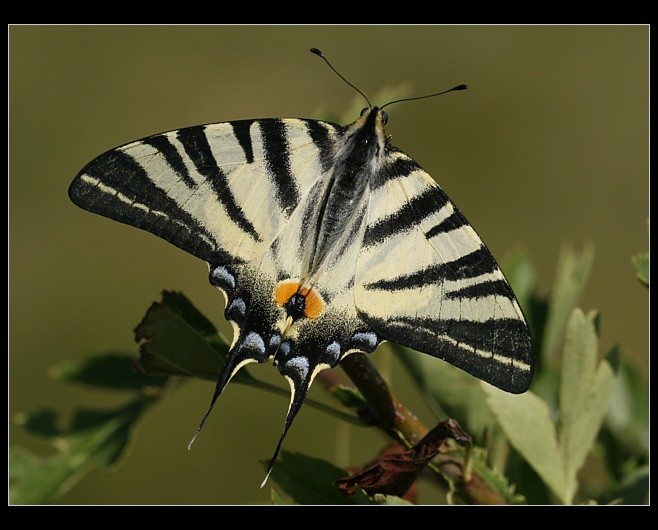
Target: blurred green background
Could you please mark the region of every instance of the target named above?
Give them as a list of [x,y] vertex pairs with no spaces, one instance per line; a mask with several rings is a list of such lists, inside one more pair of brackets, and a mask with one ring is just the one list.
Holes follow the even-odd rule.
[[[9,26],[9,416],[47,406],[69,413],[80,405],[104,408],[120,404],[126,397],[57,383],[48,378],[48,368],[62,360],[82,358],[111,349],[136,350],[131,331],[163,288],[181,290],[222,329],[222,296],[207,284],[207,265],[149,234],[79,210],[68,201],[67,188],[74,175],[92,158],[114,146],[154,133],[202,123],[261,117],[314,117],[321,108],[343,113],[355,95],[307,48],[320,47],[345,76],[370,96],[385,86],[409,82],[418,96],[467,82],[469,91],[393,106],[388,128],[394,142],[428,170],[459,206],[500,261],[512,248],[526,248],[535,264],[544,293],[551,285],[560,246],[594,243],[597,255],[581,307],[602,311],[602,351],[616,344],[640,369],[648,371],[648,295],[635,279],[630,256],[648,248],[649,195],[648,152],[649,26],[190,26]],[[92,473],[60,501],[79,504],[268,503],[268,488],[258,489],[265,470],[259,461],[269,459],[279,437],[288,401],[239,385],[229,386],[191,452],[185,449],[211,397],[212,384],[192,380],[149,412],[140,425],[128,456],[113,474]],[[336,461],[336,420],[305,407],[297,419],[283,447]],[[376,432],[350,427],[353,445],[348,461],[355,464],[371,457],[384,441]],[[394,363],[395,388],[429,425],[435,422]],[[10,442],[43,453],[47,448],[10,423]],[[255,376],[287,386],[270,365],[254,368]]]

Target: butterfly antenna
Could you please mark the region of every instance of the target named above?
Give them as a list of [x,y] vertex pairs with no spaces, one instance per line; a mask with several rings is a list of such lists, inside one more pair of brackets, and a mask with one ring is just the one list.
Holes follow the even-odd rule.
[[324,55],[320,49],[316,48],[311,48],[310,52],[318,56],[323,59],[330,68],[347,84],[359,93],[366,101],[369,107],[372,108],[372,104],[368,98],[360,89],[350,82],[341,74],[336,70]]
[[460,84],[450,89],[435,93],[422,96],[413,97],[405,98],[400,99],[389,102],[379,108],[382,109],[387,106],[391,105],[395,103],[410,101],[428,98],[437,96],[445,94],[454,91],[465,90],[468,88],[466,84]]

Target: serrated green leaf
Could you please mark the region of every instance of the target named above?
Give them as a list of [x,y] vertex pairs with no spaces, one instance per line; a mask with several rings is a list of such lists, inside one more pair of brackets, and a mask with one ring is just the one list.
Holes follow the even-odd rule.
[[650,277],[649,256],[648,252],[643,252],[635,255],[631,258],[633,264],[635,269],[636,278],[646,287],[648,288],[649,286]]
[[223,335],[218,332],[216,328],[208,318],[200,312],[186,296],[180,292],[166,291],[162,291],[162,304],[170,309],[179,316],[187,323],[198,333],[212,343],[223,346],[229,346],[230,342]]
[[19,413],[14,416],[14,423],[21,426],[32,434],[42,437],[48,438],[60,435],[62,431],[56,424],[56,417],[57,413],[52,409],[43,409],[29,413]]
[[625,358],[620,356],[617,374],[612,387],[606,418],[606,425],[616,440],[620,443],[632,454],[637,454],[648,457],[649,453],[649,385],[647,380],[642,376],[637,368],[628,362]]
[[478,379],[447,363],[425,354],[419,353],[391,342],[390,346],[408,371],[418,387],[424,394],[428,403],[439,417],[444,417],[456,418],[472,436],[477,436],[492,426],[493,420],[484,403],[485,396],[480,388]]
[[[282,450],[277,463],[272,473],[271,477],[285,493],[291,497],[297,504],[357,504],[357,500],[342,493],[334,483],[340,478],[346,475],[345,471],[321,459]],[[270,462],[263,462],[266,468]]]
[[70,469],[62,457],[40,457],[20,448],[11,448],[9,455],[9,503],[15,505],[23,505],[46,504],[51,502],[68,490],[68,485],[73,483],[76,472]]
[[514,292],[521,307],[532,334],[534,346],[536,350],[542,342],[548,313],[548,302],[546,298],[537,294],[537,285],[535,269],[526,253],[518,249],[503,260],[503,270]]
[[560,409],[562,422],[569,422],[572,415],[577,412],[581,402],[586,398],[589,388],[590,379],[593,375],[598,361],[598,338],[593,324],[595,313],[591,312],[586,316],[580,308],[573,310],[566,331],[561,373],[560,398]]
[[607,408],[614,378],[614,374],[611,364],[606,360],[598,361],[598,339],[596,329],[596,312],[590,312],[587,316],[577,307],[573,312],[568,324],[562,363],[562,379],[560,389],[560,440],[566,483],[562,498],[567,503],[571,503],[578,488],[577,475],[592,448],[603,421]]
[[97,387],[121,390],[137,390],[149,386],[162,387],[168,378],[161,376],[153,376],[147,375],[135,369],[135,361],[134,354],[130,354],[114,352],[109,352],[104,354],[90,357],[81,361],[67,361],[60,364],[50,370],[50,374],[54,379],[79,383]]
[[534,268],[531,263],[526,251],[522,250],[516,250],[505,257],[502,263],[502,267],[506,277],[510,284],[521,307],[527,312],[533,295],[536,289],[536,274]]
[[481,381],[481,386],[487,397],[486,401],[499,423],[511,445],[518,451],[540,476],[545,483],[560,497],[564,491],[566,482],[558,440],[555,426],[551,418],[551,412],[546,402],[530,391],[519,395],[509,394]]
[[[54,501],[65,492],[84,475],[95,468],[106,468],[114,464],[124,451],[129,441],[131,430],[138,418],[154,399],[148,398],[140,398],[123,407],[110,411],[78,411],[72,421],[70,427],[63,429],[52,428],[58,433],[52,440],[58,451],[55,455],[42,457],[30,453],[20,448],[12,448],[10,456],[10,503],[15,504],[46,504]],[[53,427],[56,419],[52,414],[43,415]]]
[[367,402],[357,388],[341,385],[336,385],[329,390],[330,392],[343,406],[351,408],[358,408],[367,406]]
[[542,358],[550,362],[556,363],[554,358],[564,336],[564,331],[572,310],[576,305],[588,278],[594,256],[594,249],[592,244],[584,247],[580,254],[567,247],[562,247],[558,261],[555,281],[549,297],[548,314],[542,340]]
[[635,469],[625,477],[620,484],[611,491],[610,490],[600,502],[630,505],[641,505],[649,503],[649,478],[650,470],[648,464]]
[[478,475],[489,487],[492,491],[496,493],[508,504],[523,504],[526,500],[524,496],[516,492],[516,487],[508,481],[506,477],[501,474],[490,467],[487,461],[487,454],[486,450],[480,447],[472,447],[470,453],[472,468]]
[[270,495],[270,499],[272,504],[275,505],[283,505],[285,504],[283,500],[276,490],[273,488],[271,488]]
[[563,355],[559,396],[559,432],[551,418],[551,407],[531,391],[519,396],[513,396],[482,383],[484,389],[488,396],[487,402],[496,416],[508,440],[535,470],[561,501],[568,504],[572,502],[578,487],[577,475],[592,447],[600,429],[607,406],[614,376],[611,363],[606,360],[598,362],[597,315],[593,312],[586,316],[580,309],[574,309],[568,322]]
[[[135,330],[135,338],[140,343],[140,358],[137,365],[148,373],[164,373],[168,375],[177,375],[192,376],[215,381],[222,368],[228,349],[228,345],[211,344],[193,325],[195,321],[189,322],[185,320],[186,313],[175,307],[169,307],[163,303],[153,303]],[[245,369],[234,376],[236,381],[250,377]],[[171,305],[172,299],[180,305],[182,294],[173,298],[170,292],[167,300]]]
[[386,495],[377,493],[373,496],[373,500],[374,504],[381,505],[406,505],[413,506],[414,504],[400,497],[392,495]]

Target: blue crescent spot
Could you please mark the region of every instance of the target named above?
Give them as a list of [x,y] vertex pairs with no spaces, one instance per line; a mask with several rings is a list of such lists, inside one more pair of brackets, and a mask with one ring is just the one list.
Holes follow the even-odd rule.
[[261,353],[265,353],[265,345],[262,337],[258,334],[254,332],[249,332],[242,343],[241,347],[244,348]]
[[341,354],[341,348],[339,343],[335,341],[328,345],[326,349],[326,353],[330,355],[334,360],[336,363],[339,359]]
[[281,337],[277,332],[270,337],[270,340],[268,346],[269,349],[275,349],[279,347],[281,343]]
[[235,278],[226,268],[222,266],[218,266],[213,269],[212,274],[212,278],[219,283],[227,285],[231,287],[231,288],[235,288]]
[[375,333],[371,332],[358,332],[353,335],[352,339],[357,342],[366,345],[372,349],[376,346],[377,342],[377,337]]
[[285,367],[287,369],[294,369],[298,373],[301,380],[305,380],[308,374],[309,367],[309,363],[307,358],[300,356],[291,359],[286,362]]
[[232,301],[227,310],[230,314],[231,313],[236,310],[241,316],[245,316],[246,312],[246,305],[243,299],[237,298]]

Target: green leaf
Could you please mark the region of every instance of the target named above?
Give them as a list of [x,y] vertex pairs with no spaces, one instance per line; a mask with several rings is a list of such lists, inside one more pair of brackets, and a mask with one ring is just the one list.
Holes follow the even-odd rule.
[[285,503],[281,497],[274,488],[271,488],[270,496],[271,502],[274,505],[284,505]]
[[568,247],[562,247],[558,263],[555,281],[549,297],[549,305],[546,325],[544,330],[541,350],[543,358],[555,364],[555,354],[562,341],[567,322],[573,309],[576,305],[589,275],[594,256],[593,246],[584,246],[582,253],[578,254]]
[[[339,479],[346,475],[345,471],[321,459],[310,457],[299,453],[295,453],[282,450],[277,463],[270,478],[275,481],[283,491],[299,504],[358,504],[358,498],[350,497],[342,493],[334,483]],[[270,463],[264,461],[265,468]]]
[[19,413],[14,416],[14,422],[18,425],[20,425],[32,434],[42,437],[49,438],[60,435],[62,431],[56,425],[56,417],[57,413],[51,409],[42,409],[32,413]]
[[536,274],[534,268],[531,263],[526,251],[522,250],[516,250],[505,257],[502,264],[503,271],[511,286],[519,303],[524,310],[530,307],[530,303],[536,288]]
[[[185,295],[179,292],[162,291],[162,304],[178,315],[203,337],[212,342],[222,346],[227,346],[231,343],[221,334],[217,330],[210,320],[201,313]],[[223,351],[222,347],[219,351]]]
[[623,357],[619,356],[619,365],[616,377],[612,387],[606,418],[606,426],[615,438],[629,453],[648,457],[649,453],[649,385],[647,379],[642,376],[637,368],[631,364]]
[[516,492],[516,487],[507,480],[507,478],[497,471],[491,468],[487,460],[487,452],[484,448],[478,447],[473,447],[470,452],[470,456],[472,468],[489,487],[490,489],[496,493],[508,504],[524,504],[526,500],[524,496]]
[[[222,368],[229,347],[221,340],[214,329],[209,327],[208,323],[198,318],[196,310],[190,311],[191,304],[179,293],[164,292],[162,303],[153,303],[135,330],[135,339],[140,343],[140,357],[137,364],[145,373],[192,376],[215,381]],[[236,381],[250,379],[247,370],[242,370],[234,377]],[[200,322],[202,327],[196,327]]]
[[643,252],[635,255],[631,258],[633,264],[635,269],[636,277],[645,287],[649,288],[649,256],[648,252]]
[[350,408],[359,408],[368,406],[367,402],[359,390],[353,387],[342,385],[336,385],[329,389],[329,392],[344,406]]
[[12,448],[10,452],[9,467],[10,471],[10,503],[15,504],[44,504],[53,502],[83,476],[95,468],[106,468],[115,463],[123,453],[129,441],[132,428],[139,417],[154,399],[142,397],[120,408],[110,411],[97,411],[81,410],[77,411],[69,427],[65,429],[59,429],[54,426],[56,418],[51,411],[43,411],[35,414],[31,421],[30,415],[23,415],[26,424],[31,424],[31,432],[38,432],[41,426],[49,426],[46,430],[52,437],[52,444],[59,452],[50,456],[37,456],[21,448]]
[[520,249],[506,256],[502,264],[503,270],[512,288],[523,311],[531,331],[535,347],[541,344],[546,322],[548,307],[547,300],[537,294],[537,286],[535,269],[526,253]]
[[608,405],[614,377],[614,373],[611,364],[605,360],[598,362],[598,340],[596,328],[596,312],[590,312],[587,316],[579,309],[575,309],[568,324],[562,363],[562,378],[560,388],[560,413],[562,454],[567,482],[564,498],[567,503],[571,503],[575,495],[578,485],[576,476],[593,446],[603,421]]
[[637,468],[627,475],[621,483],[611,491],[607,492],[601,502],[612,503],[620,503],[630,505],[640,505],[649,503],[649,465],[645,465]]
[[593,446],[605,415],[614,378],[614,373],[611,363],[606,360],[598,361],[598,340],[596,328],[596,314],[592,312],[586,316],[580,309],[574,309],[568,323],[561,370],[558,428],[551,418],[551,409],[545,401],[530,391],[516,397],[482,383],[483,388],[488,396],[487,402],[509,441],[534,469],[563,503],[572,503],[578,488],[577,474]]
[[135,369],[135,359],[134,354],[130,354],[114,352],[110,352],[102,355],[93,356],[81,361],[70,361],[64,362],[50,370],[50,374],[54,379],[79,383],[99,387],[121,390],[138,390],[147,386],[162,387],[166,381],[166,377],[160,376],[149,376]]
[[381,505],[408,505],[413,506],[414,504],[400,497],[392,495],[386,495],[377,493],[373,496],[373,500],[374,504]]
[[447,363],[425,354],[419,353],[394,343],[389,344],[397,357],[403,364],[420,390],[424,393],[428,403],[434,410],[438,417],[456,418],[471,435],[478,436],[493,425],[493,420],[484,403],[485,396],[479,385],[479,380],[463,371]]
[[565,489],[566,481],[561,463],[561,454],[558,442],[556,429],[551,417],[551,412],[546,402],[530,391],[519,395],[508,394],[482,381],[481,385],[487,396],[487,403],[497,419],[507,438],[514,447],[536,471],[547,485],[559,496]]

